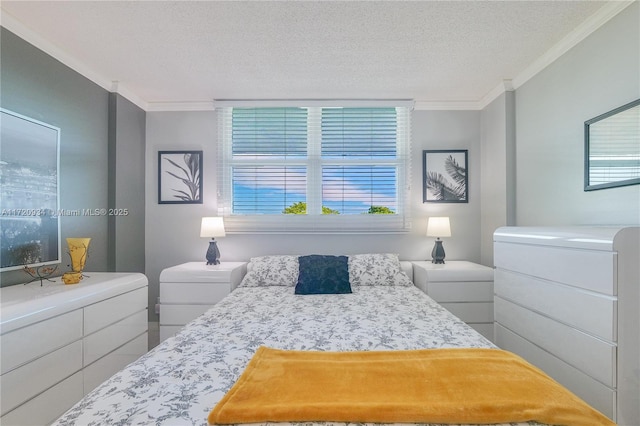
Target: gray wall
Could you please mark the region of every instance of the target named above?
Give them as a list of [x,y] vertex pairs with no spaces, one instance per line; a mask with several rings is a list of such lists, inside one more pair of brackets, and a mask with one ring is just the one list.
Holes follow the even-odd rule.
[[[2,107],[60,128],[60,209],[86,209],[107,208],[107,177],[108,92],[3,28],[0,37],[0,70],[1,94],[0,103]],[[92,237],[85,269],[96,271],[107,271],[107,216],[74,217],[61,217],[62,259],[61,270],[66,272],[69,259],[66,253],[65,237]],[[1,279],[3,286],[25,281],[26,275],[20,271],[2,272]]]
[[512,90],[504,93],[483,109],[481,113],[481,219],[481,263],[487,265],[493,265],[493,233],[499,226],[515,225],[515,95]]
[[[144,112],[120,98],[117,103],[118,121],[110,125],[109,92],[3,28],[0,35],[0,106],[60,128],[60,208],[69,210],[95,209],[134,206],[136,202],[128,201],[138,197],[137,206],[124,229],[118,229],[120,222],[115,222],[116,235],[125,233],[130,241],[144,241],[144,207],[142,202],[144,189]],[[92,237],[86,267],[86,271],[109,271],[121,266],[127,270],[144,270],[144,249],[141,243],[111,242],[108,216],[61,216],[62,261],[59,272],[68,271],[65,237]],[[118,154],[122,157],[132,156],[116,170],[110,170],[108,165],[110,129],[116,142],[123,147]],[[2,286],[25,282],[28,278],[21,270],[0,273],[0,282]],[[116,251],[123,264],[109,265],[109,253]]]
[[108,265],[109,270],[121,272],[145,272],[145,241],[144,237],[145,221],[145,141],[146,112],[117,93],[111,93],[109,111],[109,205],[115,215],[110,216],[108,225],[109,235]]
[[[480,262],[480,111],[415,111],[412,116],[413,140],[412,168],[413,174],[410,204],[413,223],[411,231],[405,234],[359,235],[309,235],[297,234],[229,235],[218,242],[223,261],[246,260],[253,256],[269,254],[290,254],[321,253],[325,254],[379,252],[396,252],[404,259],[429,259],[434,239],[425,237],[427,216],[451,216],[452,237],[444,240],[448,260],[460,259]],[[217,210],[216,188],[217,121],[215,112],[147,112],[146,179],[146,272],[151,284],[150,291],[152,300],[158,296],[158,278],[163,268],[190,261],[203,261],[208,242],[198,236],[201,216],[215,215]],[[157,205],[157,151],[174,149],[204,150],[203,190],[204,200],[203,205]],[[422,203],[422,149],[469,149],[469,204]]]
[[640,3],[635,2],[516,91],[517,188],[516,201],[517,225],[640,224],[640,185],[587,192],[583,191],[584,150],[583,125],[585,121],[640,97]]

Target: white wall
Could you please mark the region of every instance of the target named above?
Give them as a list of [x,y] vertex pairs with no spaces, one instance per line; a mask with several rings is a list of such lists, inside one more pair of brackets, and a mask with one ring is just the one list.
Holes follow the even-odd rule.
[[[406,234],[356,235],[345,234],[309,235],[293,234],[229,235],[218,242],[223,261],[246,260],[253,256],[269,254],[303,254],[307,253],[342,254],[373,252],[396,252],[405,260],[429,259],[434,239],[425,237],[427,216],[451,216],[452,236],[444,241],[448,260],[463,259],[480,262],[480,111],[415,111],[412,116],[413,138],[411,207],[413,220],[412,230]],[[200,217],[216,213],[216,178],[217,122],[215,112],[148,112],[146,128],[146,274],[150,281],[151,301],[158,296],[158,276],[164,268],[188,261],[203,261],[208,242],[199,237]],[[177,149],[204,150],[203,205],[157,205],[157,151]],[[422,149],[469,149],[469,204],[422,203]]]
[[516,201],[516,220],[518,225],[640,224],[640,185],[584,192],[584,144],[583,125],[585,121],[640,97],[640,3],[635,2],[516,91],[517,188]]

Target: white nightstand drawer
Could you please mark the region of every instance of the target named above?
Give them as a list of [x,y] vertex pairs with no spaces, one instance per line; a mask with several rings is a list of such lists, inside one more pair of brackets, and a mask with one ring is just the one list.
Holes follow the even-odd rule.
[[178,282],[160,282],[160,303],[183,304],[215,304],[221,300],[230,293],[231,287],[231,283],[215,283],[199,282],[201,283],[186,282],[182,283]]
[[160,304],[160,325],[184,325],[201,315],[214,305],[172,305]]
[[493,322],[493,303],[485,302],[474,302],[472,303],[439,303],[445,308],[465,322],[470,323],[486,323]]
[[[493,269],[489,267],[471,262],[465,261],[448,261],[443,264],[436,264],[425,261],[415,261],[413,266],[417,266],[419,270],[419,280],[424,280],[430,282],[454,282],[477,281],[493,281]],[[414,278],[416,271],[414,267]]]
[[427,294],[435,300],[439,302],[493,302],[493,282],[489,281],[473,281],[469,282],[427,282]]
[[164,269],[161,273],[159,278],[160,282],[208,282],[231,283],[233,289],[239,283],[246,270],[246,263],[242,262],[223,262],[218,265],[206,265],[206,262],[191,262]]
[[203,262],[189,262],[164,269],[160,275],[160,303],[159,307],[160,319],[160,342],[172,336],[185,325],[204,313],[235,289],[242,279],[246,271],[246,262],[223,262],[218,265],[207,265]]

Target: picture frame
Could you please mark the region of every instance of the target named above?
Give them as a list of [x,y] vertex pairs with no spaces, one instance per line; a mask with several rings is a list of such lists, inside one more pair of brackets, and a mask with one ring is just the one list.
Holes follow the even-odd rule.
[[423,203],[468,203],[469,198],[468,191],[468,150],[423,150]]
[[28,265],[35,268],[45,265],[52,265],[61,263],[60,219],[58,214],[60,210],[60,128],[0,107],[0,164],[3,183],[0,189],[0,203],[2,207],[0,226],[3,235],[0,239],[0,271],[5,271],[21,269]]
[[640,99],[631,102],[586,121],[584,125],[584,191],[591,191],[640,184]]
[[158,151],[158,204],[203,204],[203,199],[202,195],[203,191],[202,173],[203,167],[203,151],[179,151]]

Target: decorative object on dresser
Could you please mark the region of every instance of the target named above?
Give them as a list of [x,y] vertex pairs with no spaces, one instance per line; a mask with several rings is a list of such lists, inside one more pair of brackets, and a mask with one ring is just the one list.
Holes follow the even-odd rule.
[[59,282],[34,283],[4,287],[0,291],[1,368],[0,405],[0,423],[4,425],[39,425],[49,424],[98,385],[147,351],[148,341],[148,281],[144,275],[136,273],[107,273],[95,272],[84,280],[82,286],[67,286]]
[[32,279],[26,284],[36,281],[40,281],[40,286],[43,286],[43,281],[47,281],[54,282],[50,277],[58,270],[58,265],[47,265],[33,266],[24,265],[23,271],[29,275]]
[[224,262],[210,267],[200,262],[190,262],[164,269],[160,275],[160,342],[172,336],[186,324],[206,311],[235,289],[246,272],[246,262]]
[[640,226],[577,227],[503,227],[495,230],[494,237],[495,287],[495,321],[496,343],[502,348],[516,353],[541,369],[620,425],[637,425],[640,418],[640,334],[638,330],[640,323]]
[[440,237],[450,237],[451,235],[450,222],[449,217],[429,217],[427,227],[426,235],[429,237],[437,237],[431,254],[433,263],[440,264],[444,264],[445,255],[445,251]]
[[72,271],[63,274],[62,279],[65,284],[77,284],[83,279],[83,272],[88,254],[88,249],[91,239],[92,238],[66,238],[68,247],[68,251],[71,261],[70,268],[71,266]]
[[220,252],[217,246],[217,242],[215,241],[215,237],[222,237],[226,236],[223,218],[221,217],[203,217],[201,223],[200,237],[206,238],[211,237],[205,257],[207,261],[206,265],[216,265],[220,264]]

